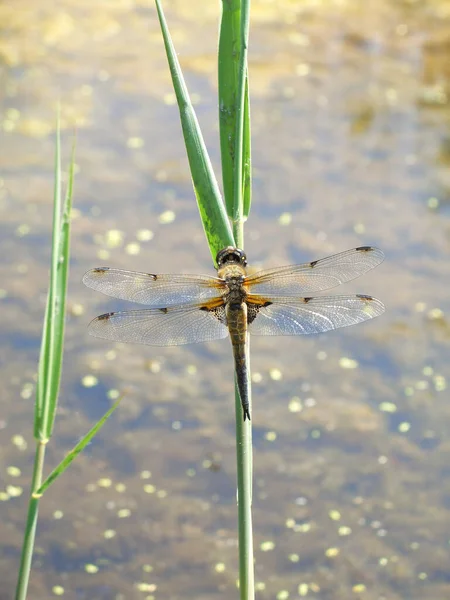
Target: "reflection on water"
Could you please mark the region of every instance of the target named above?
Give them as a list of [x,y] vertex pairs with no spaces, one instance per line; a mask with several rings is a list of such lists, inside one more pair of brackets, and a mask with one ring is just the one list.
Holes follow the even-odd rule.
[[[449,597],[449,416],[446,366],[449,361],[449,302],[448,121],[450,13],[446,2],[402,3],[388,2],[286,2],[252,2],[251,72],[255,202],[246,229],[246,251],[253,266],[299,263],[363,244],[377,244],[387,253],[387,261],[369,276],[346,287],[346,293],[371,293],[385,301],[388,312],[374,323],[310,339],[262,338],[252,340],[255,465],[254,520],[258,598],[444,599]],[[5,598],[13,595],[32,457],[31,419],[36,367],[46,287],[51,215],[54,107],[61,95],[67,149],[74,124],[78,139],[70,303],[61,406],[47,460],[50,470],[125,387],[132,389],[113,419],[43,500],[30,593],[31,598],[203,598],[236,597],[237,556],[232,358],[228,342],[168,349],[109,344],[88,338],[85,327],[91,316],[119,307],[117,303],[83,288],[80,277],[88,268],[105,265],[141,271],[213,273],[192,192],[179,123],[155,14],[144,2],[89,3],[65,1],[57,11],[49,0],[35,4],[26,1],[1,8],[0,50],[2,90],[0,269],[2,411],[0,415],[1,464],[0,577]],[[217,5],[208,3],[192,21],[192,4],[169,2],[166,13],[215,166],[218,162],[215,68]]]

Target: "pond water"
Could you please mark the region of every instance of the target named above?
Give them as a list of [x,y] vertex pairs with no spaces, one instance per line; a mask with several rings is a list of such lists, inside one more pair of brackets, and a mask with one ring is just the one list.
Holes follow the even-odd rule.
[[[370,323],[311,338],[254,338],[251,345],[253,386],[255,575],[258,599],[316,598],[323,600],[444,600],[450,596],[450,407],[447,390],[450,358],[450,215],[449,4],[443,1],[253,0],[251,20],[250,71],[254,181],[252,210],[245,231],[247,255],[252,266],[274,266],[308,261],[360,245],[379,245],[387,256],[382,266],[336,293],[371,293],[386,302],[386,314]],[[13,597],[33,458],[32,418],[35,382],[50,255],[55,110],[61,98],[64,156],[67,164],[74,130],[77,138],[72,257],[68,296],[69,311],[60,407],[45,466],[51,470],[125,389],[128,395],[101,433],[42,499],[29,597],[38,600],[59,596],[71,599],[236,599],[237,559],[233,378],[232,356],[228,341],[165,349],[112,343],[91,338],[85,329],[91,317],[124,305],[82,286],[83,272],[100,265],[148,272],[214,273],[196,206],[154,4],[142,1],[16,0],[0,6],[0,213],[0,374],[2,385],[0,420],[0,599]],[[166,15],[213,163],[219,174],[216,78],[216,55],[219,3],[164,1]]]

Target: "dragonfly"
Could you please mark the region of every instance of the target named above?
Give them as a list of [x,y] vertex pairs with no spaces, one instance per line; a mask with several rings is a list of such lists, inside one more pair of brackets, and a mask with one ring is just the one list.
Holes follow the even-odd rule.
[[230,246],[219,251],[217,255],[217,277],[204,275],[164,274],[143,273],[104,267],[95,268],[84,274],[83,283],[88,287],[115,298],[145,305],[147,309],[105,313],[95,318],[87,328],[92,336],[114,341],[144,344],[155,346],[168,346],[213,341],[230,336],[244,421],[251,418],[247,385],[248,369],[245,350],[248,334],[271,336],[290,336],[319,333],[357,324],[380,315],[386,309],[381,301],[369,295],[313,296],[309,294],[330,289],[359,277],[382,262],[385,256],[380,249],[370,246],[362,246],[304,264],[279,267],[248,274],[246,254],[241,249]]

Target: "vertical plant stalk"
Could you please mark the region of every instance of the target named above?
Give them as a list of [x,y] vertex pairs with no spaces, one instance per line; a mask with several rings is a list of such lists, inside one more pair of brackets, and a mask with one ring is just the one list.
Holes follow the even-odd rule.
[[15,596],[16,600],[26,600],[31,567],[36,530],[40,495],[35,494],[42,482],[46,445],[51,437],[57,406],[62,366],[66,294],[69,262],[70,227],[70,214],[72,202],[75,146],[73,146],[67,191],[64,204],[63,214],[61,217],[61,169],[60,146],[60,123],[58,114],[56,138],[54,175],[54,198],[52,256],[50,274],[50,281],[43,330],[38,372],[34,420],[34,436],[36,440],[36,448],[27,517]]
[[[224,16],[230,24],[231,32],[225,37],[223,23],[221,29],[221,36],[232,41],[233,49],[227,48],[224,42],[219,50],[223,53],[229,52],[235,57],[237,77],[227,84],[231,87],[227,95],[235,98],[235,119],[234,146],[232,150],[233,165],[232,180],[233,197],[231,207],[228,201],[227,206],[232,222],[234,237],[237,247],[244,248],[244,219],[248,214],[250,202],[250,150],[247,66],[247,51],[248,45],[250,0],[241,0],[239,8],[234,1],[231,7],[234,11],[231,16],[226,14],[224,5]],[[237,460],[239,566],[240,600],[254,600],[254,570],[252,514],[252,432],[250,420],[243,421],[240,395],[235,377],[236,456]],[[247,366],[247,392],[251,407],[250,352],[248,333],[245,348]],[[238,31],[235,17],[239,13],[239,31]],[[236,32],[238,36],[237,46],[240,51],[236,54]],[[246,156],[245,164],[248,168],[244,170],[244,156]],[[249,201],[244,200],[244,190]]]
[[15,600],[26,600],[30,574],[38,516],[39,502],[39,498],[33,497],[33,493],[41,485],[45,454],[46,444],[38,439],[35,452],[33,473],[26,525],[23,543],[16,590]]

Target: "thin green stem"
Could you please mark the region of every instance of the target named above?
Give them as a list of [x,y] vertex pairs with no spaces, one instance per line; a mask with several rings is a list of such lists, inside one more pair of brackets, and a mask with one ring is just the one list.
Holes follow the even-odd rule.
[[41,486],[45,454],[46,443],[38,439],[36,449],[28,510],[25,533],[22,549],[15,600],[26,600],[31,567],[38,516],[39,498],[33,495],[36,490]]
[[[236,103],[236,126],[235,145],[234,168],[233,220],[233,225],[243,220],[243,154],[245,103],[245,95],[247,64],[249,25],[250,0],[242,0],[241,13],[241,28],[240,32],[241,40],[241,50],[239,60],[238,85]],[[238,247],[241,247],[238,243]]]

